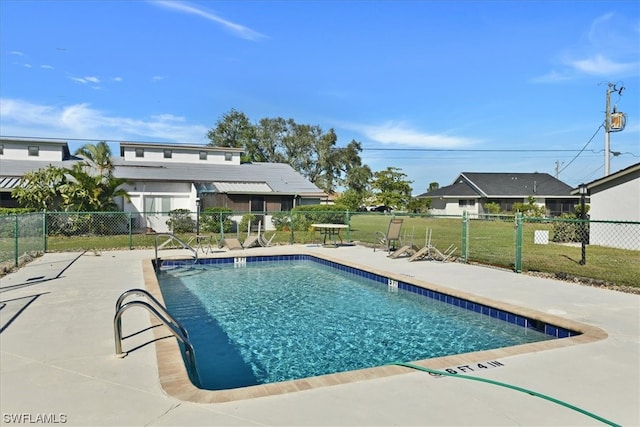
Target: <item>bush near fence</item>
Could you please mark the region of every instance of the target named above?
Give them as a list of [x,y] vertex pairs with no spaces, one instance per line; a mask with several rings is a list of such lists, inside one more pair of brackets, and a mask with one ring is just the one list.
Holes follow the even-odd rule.
[[[239,230],[238,223],[242,217],[250,214],[259,217],[271,216],[275,235],[272,242],[276,244],[307,243],[318,242],[319,238],[310,226],[315,223],[331,223],[348,224],[349,228],[341,233],[343,240],[371,246],[376,242],[376,232],[386,232],[390,219],[395,216],[403,218],[403,241],[419,248],[427,244],[427,239],[431,236],[430,243],[442,251],[451,246],[456,247],[453,257],[459,261],[478,263],[525,272],[542,272],[560,278],[584,277],[599,281],[640,288],[640,222],[600,221],[559,218],[523,218],[518,222],[517,217],[504,215],[485,215],[480,218],[453,217],[395,213],[348,212],[336,207],[309,207],[301,206],[289,212],[234,212],[228,209],[207,209],[199,214],[201,231],[219,238],[224,234]],[[110,212],[102,213],[41,212],[37,213],[0,214],[0,262],[15,262],[22,254],[50,251],[65,251],[148,248],[154,248],[154,235],[144,226],[146,213]],[[186,241],[193,237],[195,230],[187,219],[198,220],[197,212],[179,212],[180,218],[187,226],[174,231]],[[581,265],[584,242],[586,263]],[[536,240],[541,235],[549,238],[542,242]]]

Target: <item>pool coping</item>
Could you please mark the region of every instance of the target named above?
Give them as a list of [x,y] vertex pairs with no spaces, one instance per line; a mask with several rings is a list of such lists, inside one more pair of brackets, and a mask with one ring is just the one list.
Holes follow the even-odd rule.
[[[295,380],[216,391],[197,388],[189,378],[177,340],[167,335],[166,328],[153,328],[160,384],[166,394],[180,400],[198,403],[220,403],[288,393],[410,373],[412,369],[396,365],[389,365],[324,375]],[[306,255],[368,272],[444,294],[518,315],[580,333],[580,335],[502,348],[415,361],[410,363],[418,366],[433,369],[444,369],[454,366],[462,366],[490,361],[523,354],[555,349],[607,339],[608,334],[601,328],[524,307],[514,305],[431,283],[426,281],[336,258],[329,255],[308,252],[301,248],[278,254],[284,256]],[[145,286],[147,291],[164,304],[163,298],[155,272],[152,259],[144,259],[142,265]],[[150,315],[152,324],[158,324],[157,320]],[[226,253],[220,258],[234,258]]]

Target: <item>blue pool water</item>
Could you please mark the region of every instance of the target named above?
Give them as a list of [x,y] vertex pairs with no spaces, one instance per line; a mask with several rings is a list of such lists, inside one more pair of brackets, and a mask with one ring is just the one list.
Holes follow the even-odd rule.
[[383,365],[393,362],[405,362],[534,342],[554,338],[531,327],[523,327],[474,311],[340,270],[308,258],[303,260],[251,262],[239,267],[232,264],[200,266],[195,270],[180,270],[159,274],[159,281],[167,308],[188,331],[195,350],[200,388],[218,390],[289,380]]

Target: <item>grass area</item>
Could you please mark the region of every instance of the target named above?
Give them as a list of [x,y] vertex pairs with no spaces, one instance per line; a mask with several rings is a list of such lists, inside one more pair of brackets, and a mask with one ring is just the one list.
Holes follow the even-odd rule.
[[[552,225],[548,223],[525,223],[523,231],[522,266],[523,271],[542,272],[561,277],[583,277],[628,286],[640,288],[640,251],[619,249],[593,245],[587,245],[585,266],[580,264],[581,245],[556,243],[534,244],[534,234],[536,230],[548,230],[552,236]],[[468,225],[468,261],[513,269],[515,260],[515,227],[512,219],[489,221],[471,220]],[[420,248],[426,244],[427,232],[431,230],[431,243],[443,252],[452,245],[456,248],[452,256],[462,257],[463,239],[463,226],[461,218],[426,217],[405,215],[402,229],[403,240]],[[154,234],[122,234],[105,236],[51,236],[47,238],[47,251],[64,251],[154,248]],[[382,214],[353,214],[350,219],[350,230],[341,232],[342,239],[372,245],[376,244],[376,232],[386,233],[391,216]],[[266,232],[268,238],[275,233],[273,244],[287,244],[291,242],[302,244],[316,243],[320,237],[311,230]],[[43,238],[26,237],[19,239],[19,253],[42,250]],[[11,238],[0,238],[0,262],[13,260],[15,240]],[[193,233],[177,234],[186,242],[193,238]],[[246,234],[241,233],[239,239],[243,240]],[[230,233],[235,238],[237,233]]]

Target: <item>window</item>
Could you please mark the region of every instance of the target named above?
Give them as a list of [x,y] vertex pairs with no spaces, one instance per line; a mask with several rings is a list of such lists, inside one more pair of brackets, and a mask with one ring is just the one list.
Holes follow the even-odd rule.
[[281,202],[281,211],[290,211],[293,207],[293,198],[289,196],[290,197],[282,197]]
[[202,160],[207,160],[207,152],[205,151],[200,151],[199,154],[199,159]]
[[162,214],[167,214],[171,211],[172,207],[172,197],[168,196],[146,196],[144,201],[145,205],[145,210],[147,213]]
[[460,199],[459,202],[459,207],[463,208],[466,207],[471,207],[475,206],[475,200],[473,199],[467,200],[469,199]]
[[0,145],[0,155],[4,154],[4,145]]
[[28,155],[31,156],[39,156],[39,147],[37,146],[29,146],[28,149]]
[[226,152],[225,155],[225,161],[231,161],[233,157],[232,153]]
[[144,149],[142,148],[136,148],[135,151],[135,156],[136,158],[140,158],[144,157]]
[[170,149],[164,149],[163,151],[165,160],[166,159],[168,159],[172,158],[172,150]]

